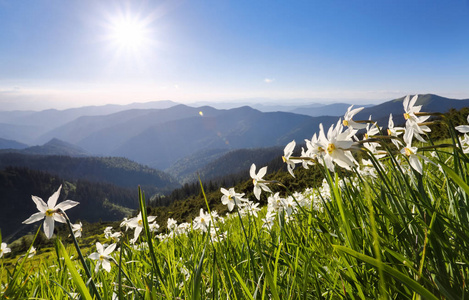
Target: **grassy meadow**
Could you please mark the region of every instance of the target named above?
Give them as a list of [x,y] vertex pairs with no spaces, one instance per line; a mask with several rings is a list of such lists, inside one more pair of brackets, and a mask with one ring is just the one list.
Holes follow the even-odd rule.
[[[64,204],[53,195],[47,203],[36,200],[39,211],[30,221],[45,221],[39,230],[50,230],[51,219],[68,224],[74,238],[67,242],[49,234],[56,246],[47,252],[28,257],[32,247],[21,257],[9,257],[8,245],[2,245],[0,261],[0,298],[6,299],[360,299],[469,299],[469,243],[468,124],[453,124],[452,119],[444,115],[437,122],[447,131],[448,139],[435,141],[429,137],[428,116],[415,104],[416,98],[404,100],[404,111],[407,122],[405,127],[395,127],[391,119],[385,132],[371,121],[356,122],[352,116],[359,111],[349,109],[343,119],[327,130],[321,127],[301,152],[293,141],[285,147],[283,158],[292,176],[298,176],[295,168],[320,168],[324,178],[322,183],[300,191],[291,191],[281,182],[264,179],[267,169],[251,166],[254,197],[248,200],[234,188],[223,188],[221,201],[231,213],[221,216],[206,204],[189,224],[168,218],[164,232],[147,213],[145,195],[139,190],[140,214],[122,221],[120,229],[109,228],[97,237],[100,241],[94,245],[83,247],[79,229],[67,219],[65,210],[73,208],[73,203]],[[359,128],[366,131],[362,139],[355,137]],[[259,206],[260,198],[267,199],[267,206]]]

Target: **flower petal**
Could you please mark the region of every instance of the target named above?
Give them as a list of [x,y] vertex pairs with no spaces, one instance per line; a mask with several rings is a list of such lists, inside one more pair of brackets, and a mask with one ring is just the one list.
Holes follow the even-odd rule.
[[59,196],[62,186],[61,184],[60,186],[56,192],[54,192],[54,194],[49,197],[47,204],[49,209],[54,209]]
[[262,168],[261,168],[258,173],[257,175],[259,179],[260,179],[266,175],[267,171],[267,166],[266,166]]
[[60,208],[63,212],[64,211],[73,207],[79,204],[80,203],[72,200],[67,200],[60,203],[54,208],[58,209]]
[[35,196],[32,195],[32,199],[35,203],[38,210],[41,212],[45,213],[48,208],[47,204],[39,197]]
[[111,268],[111,265],[109,261],[105,259],[102,262],[102,267],[108,272],[110,272]]
[[45,217],[45,213],[43,212],[37,212],[29,217],[29,218],[22,222],[24,224],[30,224],[41,220]]
[[47,238],[49,239],[52,237],[54,230],[54,218],[46,216],[43,224],[44,228],[44,231]]
[[100,256],[100,254],[96,252],[92,253],[87,257],[93,260],[99,260]]
[[105,249],[103,254],[107,256],[111,254],[115,249],[117,245],[117,244],[114,243],[112,244]]
[[256,176],[255,172],[256,170],[256,165],[253,163],[250,168],[250,177],[254,179]]
[[99,242],[97,242],[96,245],[97,251],[100,255],[104,253],[103,245]]

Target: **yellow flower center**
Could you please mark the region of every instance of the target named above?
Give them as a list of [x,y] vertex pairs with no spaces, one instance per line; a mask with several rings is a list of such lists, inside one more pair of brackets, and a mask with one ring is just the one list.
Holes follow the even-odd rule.
[[369,137],[368,133],[364,133],[366,134],[364,135],[365,139],[368,139]]
[[288,160],[284,157],[286,156],[282,156],[282,159],[285,164],[287,161]]
[[330,154],[334,151],[336,147],[335,146],[334,144],[330,143],[327,148],[327,152]]
[[142,220],[138,220],[138,224],[139,226],[143,226],[143,221]]
[[345,120],[344,118],[343,123],[344,126],[349,126],[349,124],[348,120]]
[[404,147],[405,153],[408,157],[409,156],[412,154],[413,154],[411,150],[410,149],[406,147],[405,149]]
[[407,113],[402,114],[404,115],[405,120],[408,120],[410,117],[411,116]]
[[387,129],[388,136],[389,134],[391,137],[392,134],[390,129]]
[[45,215],[49,217],[52,217],[54,213],[54,211],[55,210],[50,209],[46,210]]
[[101,261],[105,259],[105,256],[101,255],[100,254],[99,260]]

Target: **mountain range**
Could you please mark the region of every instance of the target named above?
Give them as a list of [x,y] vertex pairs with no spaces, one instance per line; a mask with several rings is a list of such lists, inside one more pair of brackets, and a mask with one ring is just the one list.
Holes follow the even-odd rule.
[[[166,101],[162,103],[149,103],[150,107],[120,106],[91,107],[61,111],[55,111],[0,113],[0,142],[9,140],[3,143],[21,148],[23,144],[36,145],[45,145],[26,148],[20,151],[35,153],[50,154],[59,151],[61,155],[84,156],[88,155],[125,157],[139,163],[155,168],[170,171],[174,167],[177,171],[172,173],[178,177],[187,177],[189,172],[196,172],[228,152],[239,149],[266,147],[282,147],[292,140],[302,141],[310,138],[318,129],[319,122],[326,128],[336,122],[345,112],[349,104],[335,104],[319,106],[315,104],[294,109],[295,113],[289,112],[262,112],[248,106],[226,109],[216,109],[209,106],[193,107]],[[403,97],[377,105],[365,107],[360,113],[355,116],[355,120],[366,119],[370,116],[382,126],[386,126],[390,113],[394,114],[394,121],[396,125],[403,123]],[[469,107],[469,99],[463,100],[450,99],[435,95],[420,95],[417,105],[423,105],[422,111],[445,112],[452,108]],[[66,153],[64,148],[73,149],[72,153]],[[310,116],[313,114],[329,114],[326,116]],[[48,153],[54,144],[57,149]]]

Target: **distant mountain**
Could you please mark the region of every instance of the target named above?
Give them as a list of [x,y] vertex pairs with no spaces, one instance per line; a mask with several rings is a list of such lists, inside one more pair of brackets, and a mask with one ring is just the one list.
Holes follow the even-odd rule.
[[11,140],[0,138],[0,149],[23,149],[28,147],[28,145],[21,143],[18,142],[14,140]]
[[123,187],[136,188],[140,185],[145,187],[153,193],[166,193],[180,186],[176,179],[165,173],[139,164],[122,157],[77,157],[46,155],[30,155],[18,153],[0,153],[0,170],[11,166],[16,167],[20,167],[49,173],[67,180],[79,180],[83,179],[95,182],[104,182]]
[[[353,118],[356,120],[367,120],[371,114],[373,120],[377,121],[382,126],[387,127],[389,116],[392,112],[394,122],[396,126],[399,124],[404,124],[405,120],[403,116],[404,111],[403,108],[403,101],[405,97],[402,97],[397,99],[385,102],[376,106],[368,107],[364,109]],[[421,112],[437,112],[444,113],[448,112],[451,108],[458,109],[465,107],[469,107],[469,99],[464,99],[460,100],[447,98],[432,94],[425,94],[423,95],[419,95],[416,105],[422,105]]]
[[53,138],[48,142],[41,146],[37,146],[29,147],[20,151],[20,153],[28,154],[49,155],[54,155],[75,156],[79,157],[82,156],[90,156],[90,153],[79,147],[74,145],[55,138]]
[[[344,115],[348,108],[352,104],[340,103],[331,104],[320,106],[305,106],[297,108],[291,111],[292,113],[301,114],[307,115],[315,117],[322,116],[333,116],[340,117]],[[372,105],[362,105],[359,107],[372,107]]]
[[[154,101],[145,103],[134,103],[126,105],[116,105],[112,104],[100,106],[88,106],[61,110],[51,109],[40,111],[14,111],[8,112],[4,111],[0,111],[0,127],[1,137],[15,140],[30,144],[34,144],[36,138],[53,129],[83,116],[101,116],[111,114],[130,109],[162,109],[171,107],[178,104],[171,101]],[[46,142],[43,139],[42,143]]]
[[229,150],[283,145],[294,139],[312,138],[312,131],[321,121],[326,125],[336,121],[336,118],[328,117],[313,118],[308,116],[282,112],[263,113],[249,107],[243,107],[227,110],[218,110],[211,107],[191,107],[184,105],[178,105],[167,109],[129,110],[105,116],[97,116],[81,117],[63,126],[56,128],[40,138],[45,140],[55,137],[76,145],[91,153],[112,156],[122,156],[159,169],[166,169],[178,160],[197,152],[213,149],[222,149]]

